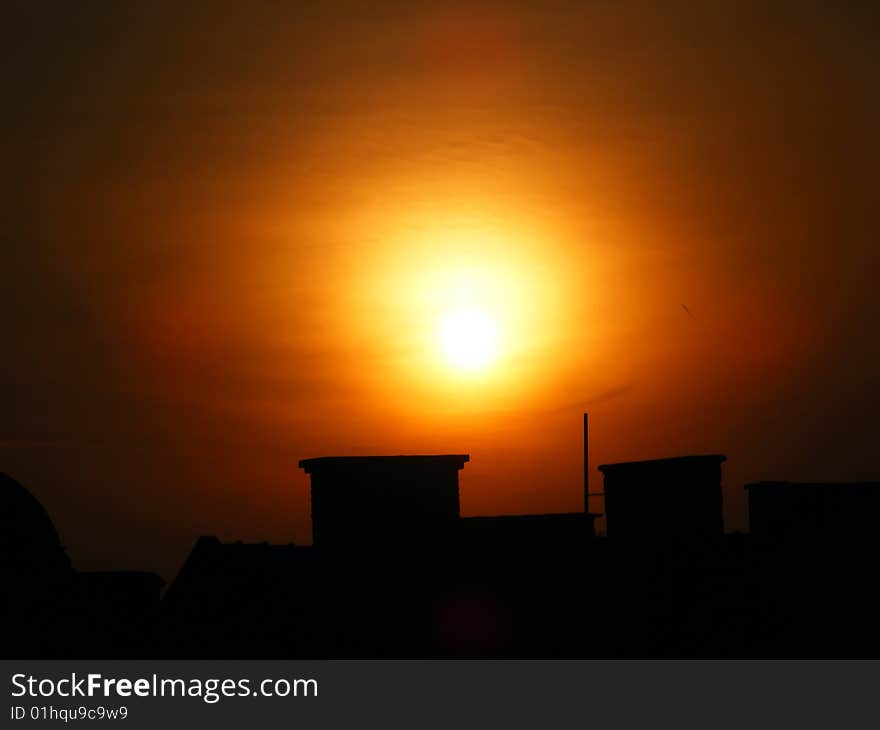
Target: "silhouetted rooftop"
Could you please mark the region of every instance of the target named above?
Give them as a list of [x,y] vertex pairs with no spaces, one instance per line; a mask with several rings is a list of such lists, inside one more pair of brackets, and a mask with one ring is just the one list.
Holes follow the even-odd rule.
[[69,560],[65,553],[54,525],[48,513],[39,501],[22,485],[4,473],[0,472],[0,543],[3,549],[1,554],[10,554],[14,551],[20,558],[35,559],[44,563],[48,558],[53,565],[69,567]]
[[579,555],[587,543],[595,539],[594,521],[596,514],[580,512],[575,513],[486,516],[465,517],[458,520],[457,535],[458,547],[477,560],[482,556],[492,556],[510,559],[541,555],[542,559],[557,562],[563,556]]
[[541,524],[577,523],[595,519],[602,516],[600,513],[576,512],[574,513],[547,513],[503,515],[484,515],[461,517],[462,523],[474,526],[490,525]]
[[102,582],[133,586],[140,585],[158,590],[166,584],[165,580],[160,576],[152,572],[131,570],[121,570],[117,571],[94,571],[80,572],[79,574],[82,579],[92,583],[98,583]]
[[722,463],[728,458],[722,454],[707,454],[705,455],[693,455],[637,461],[613,463],[598,466],[598,470],[604,473],[609,472],[645,469],[668,466],[672,467],[694,465],[705,463]]
[[332,469],[337,468],[373,468],[402,467],[406,468],[419,467],[429,468],[439,466],[453,466],[458,469],[463,468],[464,464],[469,461],[469,454],[448,454],[446,455],[406,455],[384,456],[329,456],[304,459],[297,464],[309,474],[318,469],[328,468]]

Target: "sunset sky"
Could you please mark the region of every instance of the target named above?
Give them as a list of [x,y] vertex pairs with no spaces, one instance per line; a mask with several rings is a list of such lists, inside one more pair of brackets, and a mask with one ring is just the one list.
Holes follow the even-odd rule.
[[464,514],[570,511],[582,508],[580,413],[591,412],[591,464],[701,452],[723,452],[727,529],[746,528],[744,482],[760,479],[875,479],[880,385],[878,210],[880,206],[880,19],[875,5],[851,3],[547,2],[237,3],[3,3],[4,175],[0,468],[26,485],[48,508],[77,568],[147,568],[172,578],[198,534],[229,540],[309,543],[308,480],[296,461],[326,454],[469,453],[460,481]]

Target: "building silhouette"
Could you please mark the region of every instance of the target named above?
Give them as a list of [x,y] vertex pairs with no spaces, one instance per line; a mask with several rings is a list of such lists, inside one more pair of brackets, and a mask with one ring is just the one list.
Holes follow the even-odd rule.
[[162,579],[153,573],[134,571],[83,572],[75,570],[49,515],[36,498],[20,484],[5,474],[0,474],[0,573],[5,594],[6,617],[2,625],[2,643],[8,656],[65,657],[103,656],[142,652],[149,627],[158,612]]
[[[579,657],[872,657],[880,653],[879,600],[871,577],[880,553],[875,524],[880,513],[880,483],[749,483],[750,534],[724,534],[720,453],[601,465],[608,536],[597,536],[591,512],[461,517],[458,475],[470,457],[455,455],[322,457],[299,462],[311,479],[313,546],[223,542],[212,536],[200,537],[160,601],[158,576],[136,572],[85,573],[74,570],[48,514],[28,491],[8,477],[0,477],[0,518],[3,531],[3,583],[11,599],[4,637],[11,656],[230,658]],[[585,503],[590,479],[584,474]]]
[[880,482],[817,483],[766,481],[747,484],[750,532],[757,538],[774,541],[799,539],[878,540],[877,518],[880,513]]
[[461,546],[468,549],[484,551],[488,553],[509,553],[513,551],[554,551],[560,553],[565,550],[582,547],[595,538],[595,520],[599,515],[588,513],[560,513],[556,514],[481,516],[460,518],[458,525],[458,539]]
[[432,456],[394,456],[326,457],[301,460],[298,465],[310,476],[313,545],[320,549],[349,549],[354,545],[404,545],[412,547],[450,541],[453,537],[460,512],[458,473],[469,459],[469,455],[436,455]]
[[676,538],[720,537],[724,532],[721,482],[721,464],[727,459],[724,455],[713,454],[669,458],[601,465],[597,468],[604,476],[604,493],[607,535],[611,538],[641,541],[667,537]]

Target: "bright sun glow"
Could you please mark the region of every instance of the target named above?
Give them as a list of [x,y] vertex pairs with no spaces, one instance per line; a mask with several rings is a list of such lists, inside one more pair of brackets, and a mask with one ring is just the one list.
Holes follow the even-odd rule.
[[478,309],[460,309],[445,313],[440,319],[438,335],[440,348],[447,362],[458,369],[468,371],[484,370],[498,357],[498,328],[492,318],[486,311]]
[[352,322],[359,328],[365,352],[374,342],[377,347],[376,367],[364,368],[364,375],[379,394],[393,393],[392,404],[403,409],[419,409],[420,418],[429,409],[434,415],[489,412],[538,395],[566,358],[558,357],[562,333],[569,330],[569,296],[568,261],[556,256],[553,232],[521,222],[514,226],[501,218],[456,217],[447,211],[417,218],[382,232],[383,253],[368,264],[370,268],[356,275],[370,286],[345,309],[360,312]]

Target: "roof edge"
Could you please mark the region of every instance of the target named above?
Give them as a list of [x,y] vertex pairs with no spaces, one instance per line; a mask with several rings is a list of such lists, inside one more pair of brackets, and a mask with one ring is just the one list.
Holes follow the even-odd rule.
[[644,460],[604,464],[597,467],[600,472],[629,469],[679,463],[683,464],[707,461],[713,461],[720,464],[727,460],[727,455],[716,453],[711,454],[687,455]]
[[303,469],[310,474],[315,467],[326,466],[348,465],[352,466],[365,465],[404,463],[421,463],[425,464],[436,463],[450,463],[460,469],[470,460],[469,454],[438,454],[434,455],[378,455],[356,456],[326,456],[303,459],[298,462],[298,467]]

